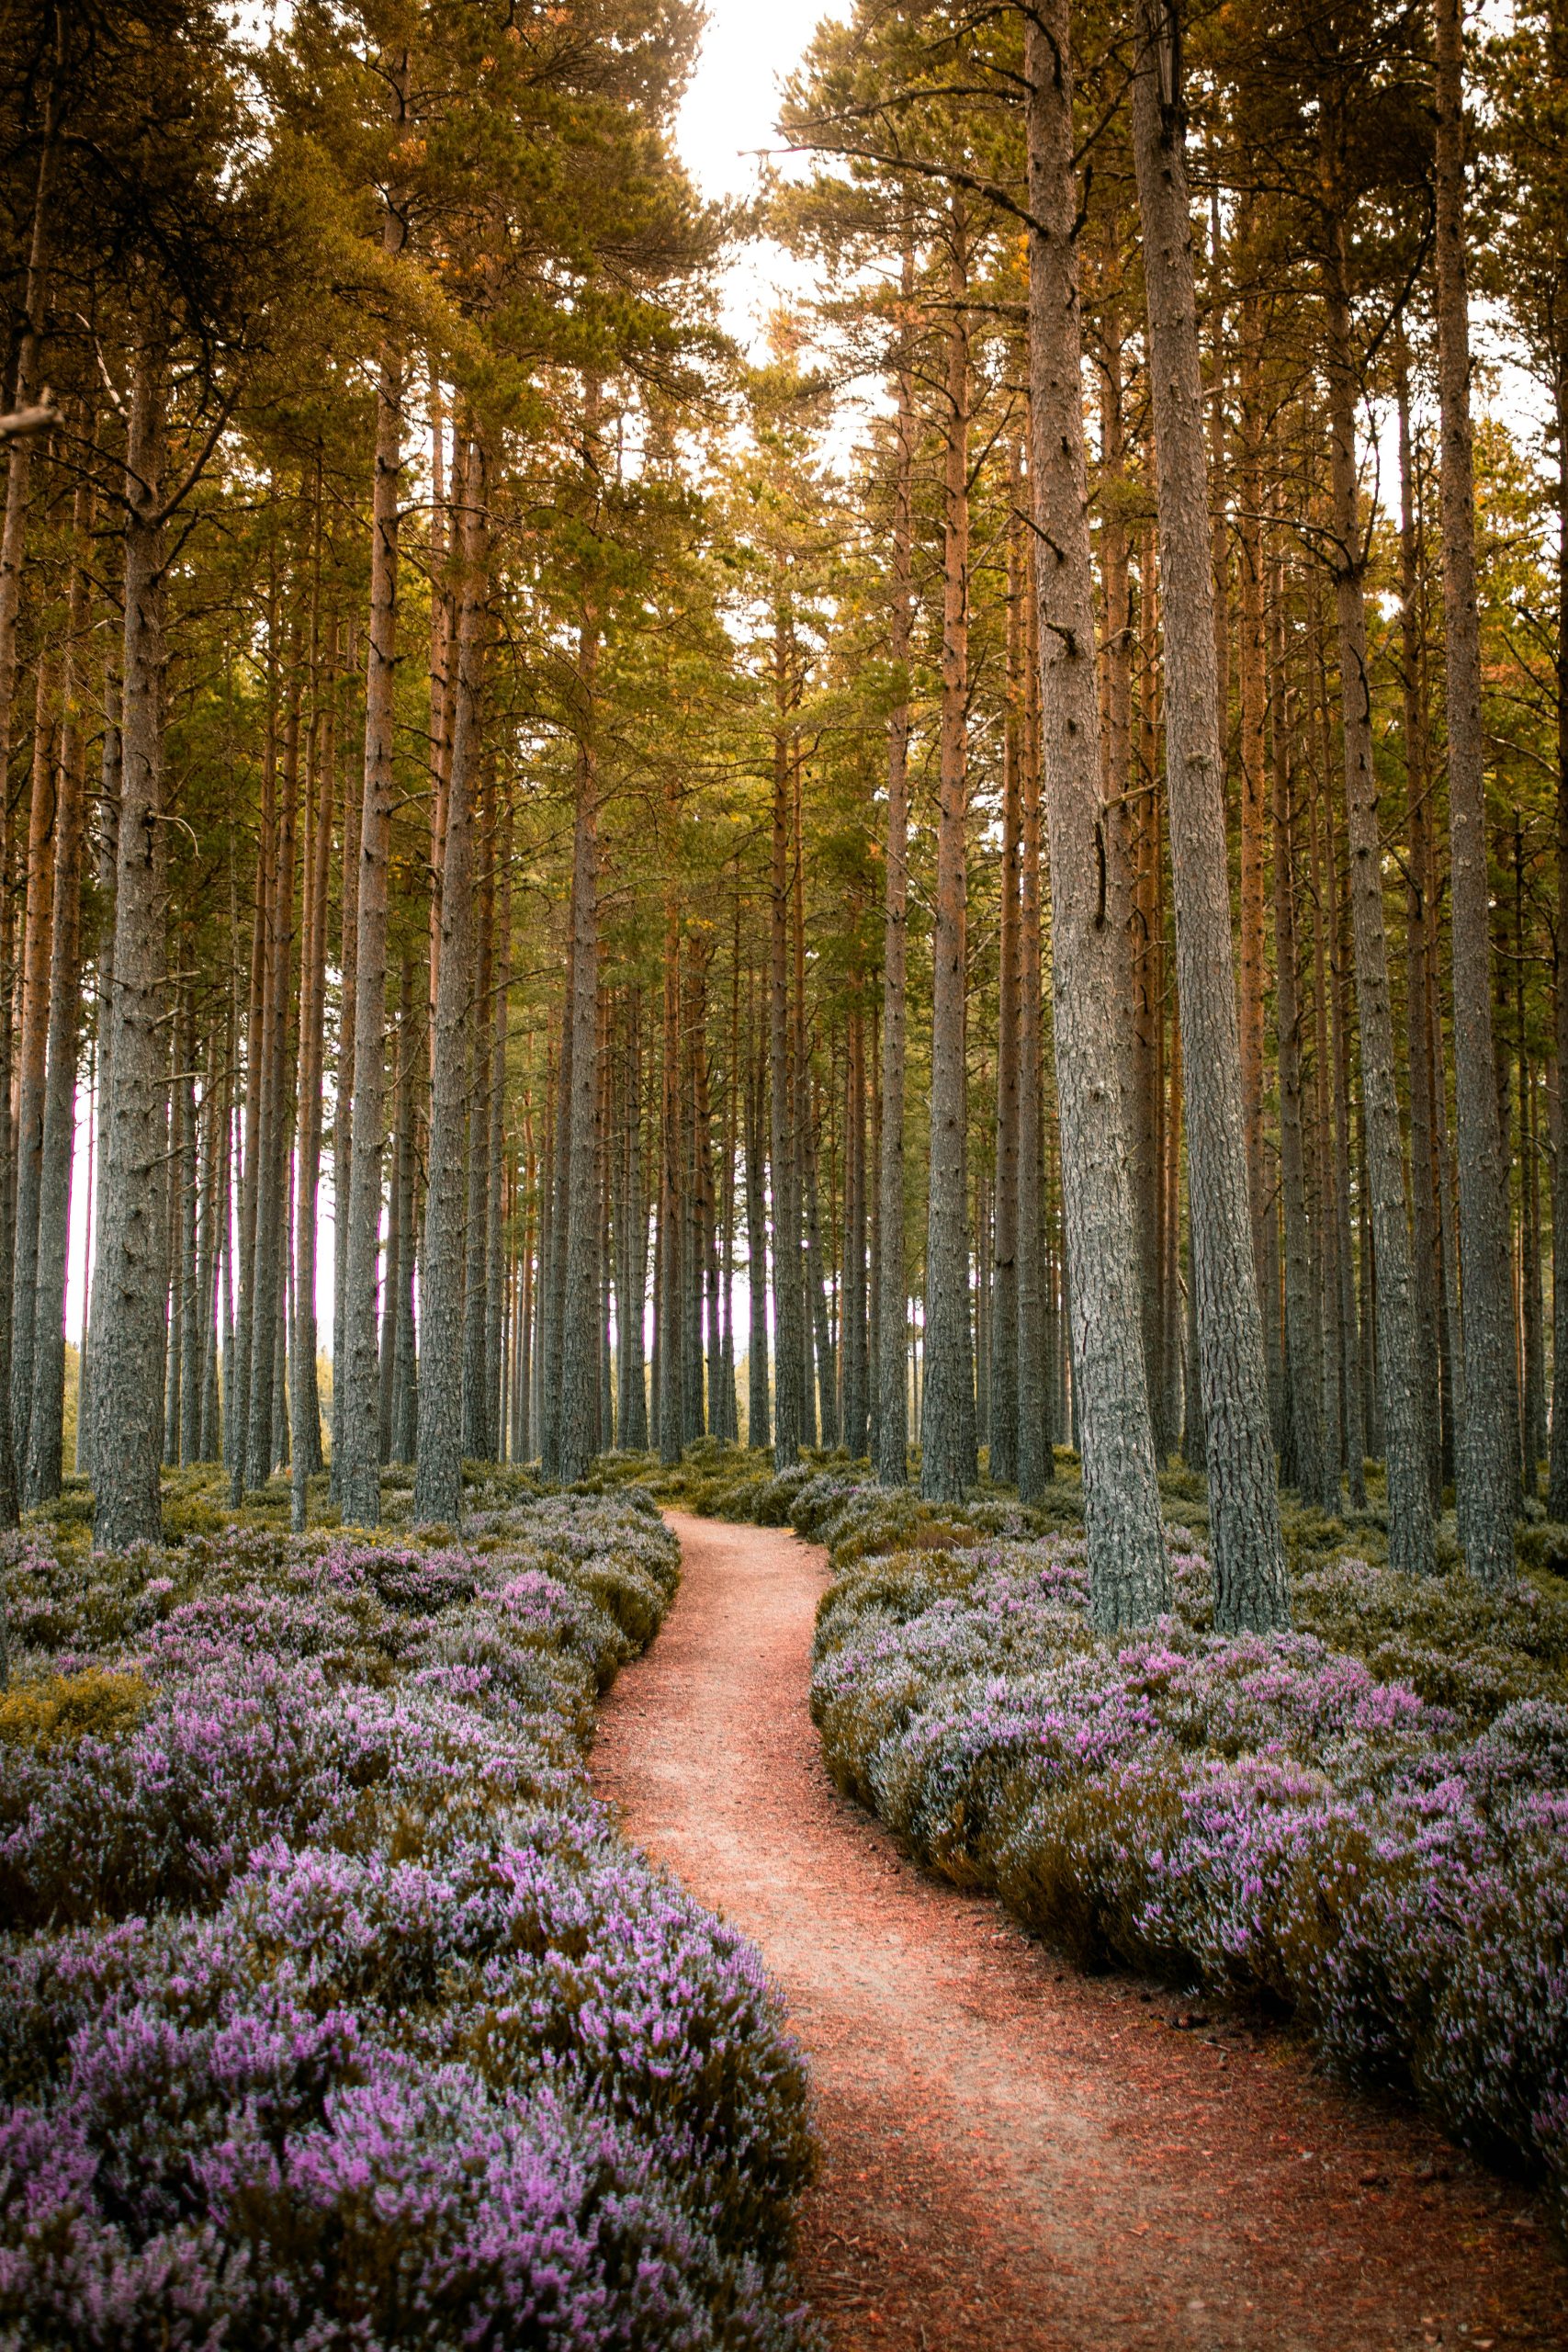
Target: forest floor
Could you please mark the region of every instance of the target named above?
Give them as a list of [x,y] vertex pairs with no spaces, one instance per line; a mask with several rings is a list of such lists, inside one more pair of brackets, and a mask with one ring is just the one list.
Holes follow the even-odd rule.
[[812,2065],[825,2165],[802,2217],[801,2275],[834,2352],[1119,2352],[1119,2347],[1269,2347],[1269,2352],[1362,2352],[1360,2347],[1568,2346],[1568,2273],[1531,2200],[1475,2166],[1416,2116],[1336,2088],[1292,2036],[1126,1977],[1077,1974],[987,1900],[971,1898],[907,1860],[882,1826],[831,1787],[807,1707],[810,1642],[827,1555],[783,1532],[670,1514],[684,1550],[683,1584],[655,1645],[622,1675],[603,1709],[592,1776],[637,1844],[759,1944]]

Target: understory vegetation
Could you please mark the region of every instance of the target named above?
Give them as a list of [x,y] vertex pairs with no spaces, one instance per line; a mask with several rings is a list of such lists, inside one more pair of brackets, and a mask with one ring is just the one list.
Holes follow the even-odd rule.
[[8,1540],[13,1672],[0,1724],[0,2346],[527,2346],[787,2350],[813,2340],[791,2300],[786,2263],[792,2201],[812,2165],[803,2068],[753,1950],[633,1854],[590,1796],[583,1767],[596,1695],[655,1633],[678,1581],[678,1548],[643,1496],[544,1497],[519,1473],[481,1486],[461,1543],[350,1532],[299,1538],[255,1525],[89,1557],[70,1527]]
[[[1489,1595],[1460,1563],[1418,1578],[1388,1568],[1375,1510],[1353,1526],[1287,1510],[1294,1631],[1230,1636],[1213,1632],[1213,1577],[1175,1478],[1166,1483],[1174,1609],[1145,1634],[1108,1643],[1091,1633],[1077,1490],[1066,1458],[1044,1512],[997,1494],[938,1510],[839,1457],[774,1476],[755,1456],[708,1447],[661,1481],[666,1497],[716,1515],[784,1524],[829,1546],[834,1577],[819,1607],[811,1704],[834,1781],[885,1819],[915,1855],[958,1883],[996,1894],[1029,1926],[1088,1968],[1121,1963],[1218,1996],[1249,1996],[1297,2019],[1332,2071],[1353,2083],[1413,2094],[1460,2141],[1490,2162],[1544,2179],[1568,2219],[1568,1584],[1529,1566],[1504,1595]],[[1554,1530],[1538,1529],[1526,1546],[1544,1554]]]

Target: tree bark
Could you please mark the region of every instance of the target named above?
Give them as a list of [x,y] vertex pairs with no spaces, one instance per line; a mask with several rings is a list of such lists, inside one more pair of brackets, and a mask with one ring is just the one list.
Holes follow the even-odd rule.
[[299,799],[301,718],[297,638],[291,630],[280,798],[274,847],[275,866],[269,892],[265,975],[264,1057],[259,1147],[246,1484],[259,1487],[267,1483],[278,1456],[282,1433],[275,1414],[280,1305],[285,1286],[288,1109],[287,1074],[293,942],[295,841]]
[[[341,1502],[345,1354],[349,1204],[352,1159],[352,1099],[356,1054],[358,901],[363,793],[345,782],[342,833],[339,952],[340,977],[338,1043],[334,1089],[333,1154],[333,1374],[329,1494]],[[352,673],[355,666],[352,639],[346,664]]]
[[748,1403],[747,1446],[765,1449],[770,1443],[770,1354],[767,1314],[768,1292],[765,1127],[767,1082],[765,1053],[759,1045],[749,1057],[745,1121],[749,1323]]
[[598,1131],[600,1083],[598,1044],[599,957],[598,914],[599,867],[598,819],[599,786],[593,709],[599,640],[598,619],[585,611],[578,635],[579,737],[573,839],[571,993],[572,1054],[570,1103],[569,1186],[561,1367],[560,1477],[570,1485],[586,1476],[596,1450],[599,1379],[599,1198]]
[[[1339,854],[1332,789],[1324,797],[1325,899],[1333,1026],[1332,1094],[1337,1225],[1336,1265],[1339,1288],[1336,1310],[1340,1339],[1339,1391],[1344,1465],[1352,1507],[1366,1508],[1367,1391],[1361,1312],[1358,1296],[1355,1223],[1351,1205],[1356,1172],[1356,1133],[1352,1115],[1349,966],[1352,950],[1348,947],[1339,892]],[[1366,1296],[1366,1249],[1362,1252],[1362,1297]]]
[[852,1006],[847,1041],[845,1094],[845,1151],[846,1171],[842,1293],[842,1346],[845,1446],[852,1461],[866,1456],[869,1441],[868,1338],[866,1317],[866,1152],[863,973],[857,967],[852,978]]
[[1516,1573],[1514,1533],[1519,1447],[1512,1412],[1510,1283],[1506,1186],[1495,1079],[1479,623],[1477,608],[1465,211],[1461,0],[1435,0],[1437,47],[1436,234],[1446,675],[1451,871],[1450,907],[1465,1405],[1458,1472],[1460,1534],[1472,1575],[1490,1589],[1511,1585]]
[[464,1262],[466,1212],[465,1142],[468,1078],[468,1041],[472,1001],[473,805],[479,762],[482,639],[487,564],[483,514],[484,477],[478,443],[470,440],[464,489],[462,574],[456,653],[456,693],[441,893],[441,930],[430,1114],[429,1166],[421,1266],[421,1342],[413,1514],[417,1521],[460,1526],[462,1493]]
[[418,1448],[418,1370],[413,1307],[417,1224],[417,1146],[416,1073],[427,1015],[415,1013],[412,964],[405,959],[400,992],[395,1157],[393,1182],[399,1204],[400,1228],[405,1238],[394,1296],[389,1457],[401,1464],[414,1462]]
[[[1415,1294],[1408,1228],[1385,930],[1382,848],[1373,751],[1364,586],[1365,555],[1357,485],[1350,321],[1344,284],[1340,223],[1336,218],[1326,288],[1329,332],[1328,406],[1334,517],[1333,571],[1338,640],[1350,897],[1373,1234],[1379,1270],[1378,1302],[1382,1418],[1386,1436],[1391,1565],[1409,1573],[1429,1572],[1434,1564],[1430,1487],[1417,1368]],[[1349,1432],[1353,1490],[1364,1439],[1354,1428]]]
[[[1017,1230],[1018,1385],[1017,1486],[1021,1501],[1036,1504],[1055,1475],[1056,1318],[1050,1308],[1046,1261],[1043,1106],[1044,1040],[1042,916],[1042,785],[1037,550],[1025,539],[1022,555],[1025,670],[1020,784],[1021,820],[1019,895],[1019,1142]],[[1019,485],[1021,502],[1032,498],[1032,483]],[[1020,520],[1026,527],[1032,518],[1025,502]]]
[[103,1169],[104,1215],[96,1279],[99,1303],[94,1458],[96,1548],[119,1552],[134,1542],[161,1540],[160,1453],[163,1348],[166,1275],[161,1166],[164,1141],[163,722],[166,526],[160,504],[164,455],[164,364],[161,354],[145,345],[138,356],[127,438],[120,798],[110,1033],[113,1076],[107,1152]]
[[[100,770],[100,809],[96,863],[100,905],[96,948],[95,1032],[95,1162],[96,1173],[91,1248],[93,1278],[90,1282],[85,1358],[79,1370],[77,1471],[91,1477],[96,1430],[96,1365],[100,1328],[100,1304],[96,1270],[101,1262],[105,1218],[104,1175],[107,1166],[112,1080],[112,1021],[115,892],[118,874],[119,814],[122,771],[119,662],[123,656],[123,628],[119,646],[105,652],[103,694],[104,720]],[[9,1091],[9,1023],[0,1046],[6,1063],[6,1094]],[[0,1415],[0,1447],[5,1443],[6,1416]]]
[[10,1405],[12,1457],[24,1486],[34,1374],[33,1345],[51,971],[51,943],[55,853],[55,662],[52,648],[44,648],[38,662],[24,893],[19,1034],[17,1057]]
[[1019,1035],[1020,993],[1019,884],[1021,825],[1021,770],[1024,752],[1021,503],[1021,454],[1015,443],[1009,466],[1010,523],[1008,542],[1007,705],[1004,737],[1003,828],[999,918],[996,1157],[989,1378],[989,1475],[996,1483],[1016,1482],[1018,1453],[1018,1193],[1020,1145]]
[[642,1093],[641,991],[635,982],[628,990],[626,1067],[625,1098],[626,1283],[616,1304],[620,1351],[620,1394],[617,1422],[622,1448],[629,1452],[646,1452],[649,1441],[647,1383],[644,1338],[648,1277],[648,1205],[644,1182],[642,1150]]
[[1339,1273],[1341,1249],[1341,1175],[1333,1126],[1337,1090],[1337,1063],[1330,1024],[1326,938],[1328,927],[1318,795],[1308,811],[1309,904],[1311,909],[1314,987],[1313,1144],[1318,1232],[1316,1310],[1322,1340],[1323,1383],[1322,1508],[1337,1517],[1343,1502],[1344,1417],[1341,1404],[1345,1373],[1343,1296]]
[[787,717],[792,691],[789,632],[781,605],[774,630],[775,714],[772,826],[770,1012],[770,1164],[773,1248],[774,1377],[773,1444],[775,1467],[783,1471],[797,1459],[804,1431],[802,1278],[799,1205],[795,1182],[796,1161],[791,1057],[789,969],[791,764]]
[[31,1509],[60,1495],[62,1482],[66,1287],[81,986],[79,952],[82,873],[85,816],[85,660],[93,498],[85,485],[76,492],[73,518],[76,558],[73,572],[62,697],[61,742],[56,804],[49,1007],[34,1310],[34,1374],[23,1469],[23,1500]]
[[680,1101],[681,1069],[680,957],[681,931],[678,901],[671,883],[666,893],[663,978],[662,1081],[660,1127],[661,1169],[656,1280],[657,1307],[657,1442],[661,1459],[667,1465],[680,1460],[682,1446],[682,1228],[683,1210]]
[[486,1295],[485,1365],[486,1417],[494,1454],[499,1458],[504,1452],[503,1383],[503,1308],[506,1293],[505,1244],[505,1118],[511,973],[511,937],[513,820],[509,804],[500,829],[496,893],[493,1008],[491,1023],[491,1067],[486,1211]]
[[1276,668],[1280,700],[1276,705],[1273,775],[1276,985],[1276,1016],[1285,1271],[1285,1349],[1288,1415],[1286,1450],[1289,1478],[1308,1503],[1321,1499],[1324,1478],[1322,1337],[1321,1306],[1314,1279],[1305,1180],[1301,1059],[1302,1016],[1300,1008],[1293,825],[1290,768],[1290,717],[1282,660]]
[[328,886],[333,805],[333,745],[330,719],[321,708],[318,677],[310,741],[310,775],[315,793],[305,894],[305,919],[302,946],[298,1085],[295,1231],[295,1320],[291,1351],[291,1516],[305,1523],[308,1479],[321,1468],[321,1416],[316,1364],[318,1340],[316,1310],[317,1227],[321,1142]]
[[1239,1023],[1244,1127],[1247,1144],[1249,1216],[1267,1335],[1276,1268],[1265,1240],[1267,1182],[1264,1108],[1264,946],[1265,851],[1269,790],[1266,753],[1266,720],[1268,695],[1264,538],[1262,526],[1264,437],[1261,300],[1255,289],[1244,300],[1241,341],[1242,471],[1239,533],[1240,575],[1238,657],[1240,723]]
[[1408,974],[1406,1029],[1410,1068],[1411,1179],[1414,1213],[1414,1301],[1416,1332],[1416,1363],[1430,1493],[1434,1510],[1441,1509],[1442,1474],[1440,1366],[1442,1355],[1439,1300],[1441,1250],[1436,1195],[1434,1105],[1439,1073],[1434,1068],[1427,1007],[1436,926],[1432,900],[1433,861],[1419,570],[1407,355],[1402,337],[1397,346],[1397,394],[1400,475],[1401,611],[1403,717],[1410,867],[1407,896]]
[[1556,1082],[1552,1103],[1552,1226],[1553,1349],[1548,1510],[1554,1521],[1568,1521],[1568,350],[1558,355],[1554,389],[1557,450],[1557,515],[1559,534],[1558,624],[1554,683],[1556,711],[1555,870],[1556,899],[1554,936],[1553,1007]]
[[934,915],[929,1189],[926,1258],[926,1358],[919,1492],[930,1500],[959,1501],[976,1476],[972,1441],[974,1400],[971,1345],[965,1152],[967,1112],[964,1042],[965,1003],[968,642],[969,628],[969,431],[971,393],[967,304],[969,235],[960,205],[953,202],[947,225],[949,319],[943,404],[942,612],[939,814]]
[[[472,921],[475,939],[469,979],[469,1014],[466,1048],[468,1058],[467,1126],[462,1359],[462,1448],[465,1458],[486,1458],[492,1444],[486,1420],[485,1340],[488,1314],[487,1211],[495,930],[495,831],[493,819],[493,766],[487,762],[483,775],[469,778],[471,855],[474,865]],[[561,1230],[563,1253],[568,1237],[564,1212]],[[570,1020],[570,981],[564,1018]]]
[[1170,1592],[1144,1370],[1137,1261],[1121,1091],[1117,990],[1122,959],[1106,921],[1104,809],[1101,806],[1087,474],[1081,389],[1081,322],[1074,233],[1077,211],[1067,0],[1047,0],[1027,28],[1027,137],[1031,214],[1029,316],[1032,498],[1037,552],[1042,729],[1051,871],[1055,1051],[1065,1218],[1072,1268],[1073,1367],[1080,1426],[1091,1620],[1103,1634],[1151,1621],[1168,1607]]
[[1190,1183],[1218,1629],[1268,1630],[1288,1622],[1289,1611],[1249,1198],[1231,927],[1213,558],[1178,38],[1165,0],[1140,0],[1140,62],[1134,85],[1134,145],[1144,237],[1168,692],[1166,715],[1179,996],[1186,1067]]
[[891,543],[890,659],[898,680],[898,698],[888,718],[883,989],[877,1285],[879,1341],[874,1464],[881,1485],[902,1486],[908,1477],[908,1427],[904,1227],[908,779],[909,713],[907,679],[911,640],[913,517],[914,388],[912,334],[914,254],[906,242],[902,261]]
[[[393,773],[404,368],[402,355],[389,339],[380,355],[378,377],[363,794],[358,859],[354,1073],[343,1326],[336,1374],[343,1387],[338,1487],[344,1523],[374,1526],[380,1517],[377,1279],[381,1227],[389,865]],[[403,220],[389,202],[383,217],[383,250],[389,257],[401,252],[405,235]],[[405,110],[399,81],[399,116]]]

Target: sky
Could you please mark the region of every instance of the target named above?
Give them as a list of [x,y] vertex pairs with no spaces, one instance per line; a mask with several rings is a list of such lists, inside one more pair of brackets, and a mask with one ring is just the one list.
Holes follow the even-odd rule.
[[698,66],[681,109],[677,138],[685,164],[709,198],[745,196],[754,187],[757,166],[753,152],[772,144],[778,84],[800,57],[820,17],[833,12],[818,0],[708,0],[708,21]]
[[[677,141],[687,168],[708,198],[742,198],[755,192],[762,164],[758,151],[773,146],[779,84],[798,61],[821,18],[835,12],[826,0],[707,0],[708,21],[698,65],[678,117]],[[802,282],[798,272],[779,248],[765,242],[752,244],[727,273],[723,322],[746,348],[755,351],[767,318],[781,296]]]

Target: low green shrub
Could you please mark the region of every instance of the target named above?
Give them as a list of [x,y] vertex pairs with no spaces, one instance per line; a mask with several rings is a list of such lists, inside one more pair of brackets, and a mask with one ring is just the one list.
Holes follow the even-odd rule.
[[43,1677],[0,1692],[0,1746],[50,1752],[73,1748],[85,1738],[114,1743],[134,1729],[151,1701],[152,1693],[140,1672],[120,1673],[92,1667],[81,1672]]

